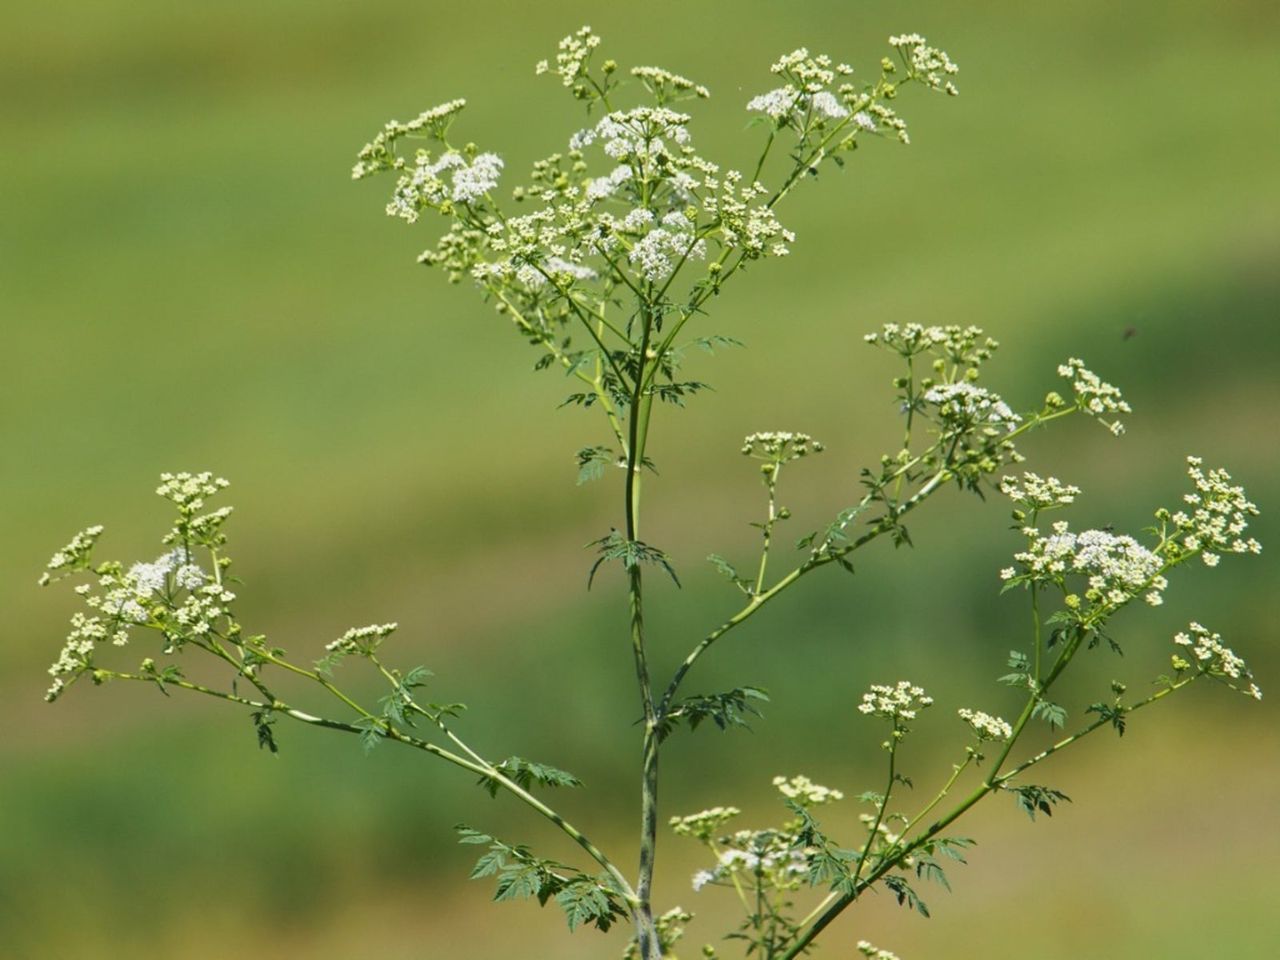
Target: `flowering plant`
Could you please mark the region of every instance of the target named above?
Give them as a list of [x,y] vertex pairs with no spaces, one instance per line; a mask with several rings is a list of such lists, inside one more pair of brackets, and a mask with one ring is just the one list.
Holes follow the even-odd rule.
[[[992,794],[1007,793],[1033,819],[1068,799],[1062,791],[1027,779],[1034,767],[1101,728],[1123,734],[1130,717],[1197,680],[1212,680],[1253,698],[1261,697],[1243,660],[1198,621],[1175,636],[1167,666],[1144,697],[1114,682],[1068,734],[1068,708],[1057,701],[1061,678],[1090,648],[1122,646],[1111,620],[1135,602],[1160,605],[1176,568],[1261,550],[1246,531],[1257,509],[1225,472],[1188,457],[1189,491],[1178,510],[1158,509],[1153,527],[1137,536],[1043,521],[1072,504],[1081,490],[1057,479],[1014,469],[1023,435],[1074,414],[1094,419],[1119,436],[1130,408],[1118,391],[1072,357],[1056,371],[1067,385],[1021,413],[982,381],[998,344],[976,327],[887,324],[865,339],[900,365],[892,384],[903,418],[902,444],[862,473],[862,495],[785,548],[778,528],[792,517],[779,498],[782,473],[825,449],[807,433],[770,431],[747,436],[741,452],[757,462],[765,494],[759,554],[743,569],[718,554],[708,558],[741,599],[737,610],[696,640],[664,683],[652,675],[643,586],[650,569],[679,582],[674,558],[641,536],[641,494],[653,417],[664,405],[681,406],[707,386],[680,373],[690,347],[713,349],[736,341],[694,330],[726,283],[764,261],[788,255],[796,236],[777,216],[786,196],[876,138],[909,143],[907,125],[891,104],[911,86],[955,96],[955,63],[916,34],[894,37],[873,81],[855,84],[852,67],[800,49],[771,67],[781,85],[746,102],[763,142],[748,174],[704,158],[692,144],[692,117],[675,106],[708,99],[707,88],[659,67],[637,66],[624,81],[614,61],[595,62],[599,38],[585,27],[562,41],[555,61],[538,64],[584,104],[591,120],[509,192],[516,215],[497,196],[506,165],[500,155],[449,139],[465,101],[451,100],[406,123],[391,121],[357,156],[355,179],[388,173],[396,180],[386,212],[409,223],[437,214],[446,229],[420,260],[474,286],[538,353],[537,368],[558,368],[577,382],[566,402],[601,412],[600,439],[576,453],[582,481],[621,470],[621,524],[597,540],[589,581],[616,564],[626,582],[630,648],[642,716],[638,866],[631,874],[549,802],[552,790],[582,787],[575,775],[543,762],[483,753],[460,734],[462,705],[428,697],[429,670],[394,666],[383,654],[396,623],[352,628],[304,661],[240,625],[226,547],[231,507],[208,508],[228,483],[209,473],[165,474],[158,489],[176,516],[159,559],[129,565],[92,559],[102,526],[88,527],[51,558],[41,583],[85,575],[64,648],[52,668],[51,701],[76,681],[134,681],[221,699],[247,712],[261,746],[275,752],[280,718],[356,734],[368,750],[387,740],[430,754],[470,773],[491,795],[506,791],[556,827],[578,850],[568,863],[469,827],[459,827],[460,841],[483,848],[472,876],[494,878],[497,900],[528,898],[563,909],[569,928],[631,926],[630,957],[669,958],[693,916],[653,888],[659,833],[659,761],[665,741],[683,729],[744,727],[769,697],[756,685],[694,695],[684,684],[703,656],[782,593],[825,566],[852,570],[852,555],[879,540],[910,546],[906,519],[948,485],[980,496],[993,487],[1007,498],[1025,546],[998,578],[1025,597],[1031,623],[999,682],[1020,691],[1023,704],[1012,720],[969,706],[955,706],[957,760],[923,804],[906,802],[903,745],[936,699],[909,681],[870,684],[855,710],[881,727],[887,768],[881,788],[859,794],[860,817],[839,813],[846,794],[798,775],[773,778],[787,814],[776,827],[731,829],[741,810],[723,805],[666,820],[676,835],[702,845],[708,858],[691,883],[701,897],[718,888],[742,904],[742,921],[727,935],[751,955],[786,960],[808,952],[830,923],[873,888],[927,916],[922,881],[946,883],[946,865],[963,861],[973,841],[951,830],[965,813]],[[364,701],[338,679],[361,662],[387,689],[377,704]],[[331,699],[337,714],[313,712],[286,687],[296,682]],[[143,635],[158,641],[134,669],[111,665]],[[209,679],[191,668],[199,655],[223,671]],[[864,957],[893,958],[889,951],[860,940]],[[1028,747],[1036,723],[1049,727],[1049,741]],[[642,91],[640,106],[620,106],[628,92]]]

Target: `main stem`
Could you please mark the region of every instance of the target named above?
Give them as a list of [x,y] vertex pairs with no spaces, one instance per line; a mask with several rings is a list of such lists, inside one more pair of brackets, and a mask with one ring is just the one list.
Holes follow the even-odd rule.
[[[637,680],[642,703],[644,726],[642,758],[641,832],[639,858],[639,875],[636,887],[637,903],[633,911],[639,950],[642,960],[660,960],[662,953],[654,921],[651,901],[657,826],[658,755],[657,717],[648,668],[644,636],[642,574],[637,562],[628,570],[631,637]],[[639,535],[641,473],[653,394],[644,389],[646,364],[654,318],[647,304],[642,303],[643,331],[635,371],[635,386],[629,411],[628,459],[625,492],[626,536],[629,541],[638,541]]]

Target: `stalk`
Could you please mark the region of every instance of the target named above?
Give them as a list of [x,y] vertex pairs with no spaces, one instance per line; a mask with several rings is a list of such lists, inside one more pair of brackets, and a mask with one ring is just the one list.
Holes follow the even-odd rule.
[[[633,910],[637,941],[642,960],[659,960],[662,955],[652,911],[651,900],[657,834],[658,756],[657,718],[647,660],[644,633],[642,575],[639,564],[630,567],[628,579],[632,647],[644,721],[644,735],[642,748],[641,817],[638,876],[636,887],[637,901]],[[635,542],[639,537],[641,471],[652,399],[644,390],[644,371],[653,325],[653,314],[647,303],[642,303],[643,327],[635,374],[635,386],[629,413],[629,442],[625,492],[626,536]]]

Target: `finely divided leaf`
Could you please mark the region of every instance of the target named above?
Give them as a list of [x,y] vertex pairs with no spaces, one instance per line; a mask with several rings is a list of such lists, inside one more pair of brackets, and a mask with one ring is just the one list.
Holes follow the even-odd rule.
[[592,542],[587,546],[596,546],[600,555],[591,568],[588,580],[588,589],[592,584],[596,573],[602,564],[611,560],[619,560],[628,571],[644,563],[661,566],[671,577],[679,588],[680,583],[668,556],[659,549],[648,545],[640,541],[628,540],[616,530],[612,530],[607,536]]
[[[576,776],[555,767],[530,761],[519,757],[514,756],[496,764],[496,769],[505,777],[524,789],[529,791],[533,786],[554,787],[578,787],[583,784]],[[477,782],[495,798],[500,787],[500,782],[493,776],[483,775]]]
[[756,702],[767,702],[770,698],[765,690],[752,686],[742,686],[726,692],[703,695],[693,695],[680,700],[667,711],[658,728],[659,737],[664,740],[678,724],[687,724],[690,730],[696,730],[700,724],[709,720],[723,731],[733,727],[749,728],[748,716],[762,716]]

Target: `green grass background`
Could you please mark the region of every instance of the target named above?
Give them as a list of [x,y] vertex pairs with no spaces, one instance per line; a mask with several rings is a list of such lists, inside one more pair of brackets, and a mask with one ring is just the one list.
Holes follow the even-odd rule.
[[[432,666],[439,696],[471,703],[465,729],[485,750],[526,754],[575,770],[591,789],[564,801],[572,816],[613,849],[631,843],[636,739],[620,583],[608,576],[587,596],[585,543],[618,522],[616,483],[575,488],[572,451],[604,438],[590,414],[554,409],[567,389],[557,374],[528,374],[533,356],[475,296],[412,263],[434,234],[381,217],[385,184],[349,183],[353,154],[386,119],[465,95],[464,136],[505,154],[510,175],[564,143],[577,107],[531,65],[585,19],[624,66],[657,62],[713,88],[696,136],[710,156],[741,165],[753,154],[740,104],[770,85],[767,63],[802,43],[871,71],[888,33],[919,30],[961,63],[961,99],[904,97],[914,146],[872,143],[841,173],[797,192],[783,219],[799,233],[793,256],[735,281],[704,330],[742,338],[750,348],[693,363],[718,390],[657,419],[645,535],[676,557],[687,589],[653,588],[655,657],[663,673],[734,601],[700,562],[709,551],[749,557],[761,490],[736,447],[754,429],[802,429],[824,440],[831,452],[785,478],[798,533],[850,502],[857,468],[891,447],[897,434],[885,359],[860,343],[882,321],[981,324],[1004,343],[990,377],[1018,405],[1035,403],[1068,353],[1124,387],[1136,410],[1123,441],[1080,421],[1027,441],[1033,466],[1084,486],[1077,521],[1135,529],[1182,492],[1181,458],[1191,451],[1230,468],[1264,509],[1257,535],[1276,546],[1280,388],[1280,8],[1261,0],[1055,4],[880,2],[578,4],[269,2],[67,2],[10,9],[0,40],[0,330],[0,606],[7,611],[0,688],[0,956],[18,958],[614,957],[622,939],[563,934],[559,917],[526,905],[490,907],[448,829],[460,819],[570,855],[514,804],[486,799],[451,769],[386,748],[364,758],[353,739],[282,726],[279,758],[256,751],[248,719],[212,704],[160,699],[152,690],[78,686],[54,708],[40,702],[73,598],[33,586],[44,559],[82,525],[107,523],[102,557],[151,558],[167,516],[150,491],[161,470],[212,469],[231,478],[241,619],[305,659],[348,626],[395,618],[402,661]],[[1097,739],[1044,776],[1077,802],[1036,825],[997,799],[964,829],[981,843],[928,922],[879,900],[841,923],[823,955],[842,956],[863,935],[910,958],[1273,958],[1280,943],[1277,710],[1205,689],[1139,717],[1124,740]],[[854,579],[824,570],[725,644],[691,686],[762,683],[776,700],[755,733],[674,741],[666,761],[665,814],[736,801],[756,824],[778,815],[767,780],[800,771],[854,794],[881,781],[875,736],[851,709],[866,683],[907,676],[946,693],[909,768],[926,783],[951,760],[940,750],[960,704],[1010,712],[1009,692],[990,684],[1025,620],[1016,597],[997,598],[995,573],[1015,547],[1004,508],[947,493],[911,526],[917,550],[866,554]],[[1202,618],[1252,661],[1264,691],[1277,690],[1275,563],[1267,555],[1177,576],[1165,607],[1124,617],[1125,660],[1099,653],[1071,695],[1078,712],[1115,675],[1141,683],[1165,665],[1169,635],[1189,618]],[[699,911],[689,953],[724,926],[725,900],[687,889],[696,851],[664,843],[664,901]]]

